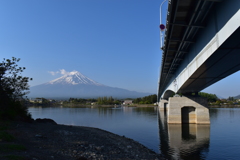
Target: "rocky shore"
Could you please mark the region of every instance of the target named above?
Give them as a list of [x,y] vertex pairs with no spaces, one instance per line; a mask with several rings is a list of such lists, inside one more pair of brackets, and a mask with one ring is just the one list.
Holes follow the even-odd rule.
[[[11,122],[5,131],[14,137],[14,140],[10,141],[7,141],[0,139],[0,149],[2,149],[0,153],[0,159],[11,159],[8,157],[18,157],[19,159],[34,160],[105,160],[119,160],[124,159],[128,160],[133,159],[151,159],[149,160],[163,159],[160,155],[155,153],[139,143],[131,139],[114,134],[100,129],[94,128],[73,126],[61,125],[56,124],[54,121],[47,119],[38,119],[33,122],[29,123],[23,122]],[[3,145],[18,145],[22,146],[22,149],[17,149],[13,150],[9,149],[4,149]]]

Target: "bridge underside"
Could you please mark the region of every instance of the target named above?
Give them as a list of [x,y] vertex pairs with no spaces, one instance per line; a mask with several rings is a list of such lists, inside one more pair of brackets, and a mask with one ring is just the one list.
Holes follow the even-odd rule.
[[165,34],[164,45],[162,48],[163,52],[159,86],[158,93],[159,98],[164,91],[166,86],[172,78],[184,59],[188,55],[189,51],[193,44],[197,41],[197,37],[200,31],[204,30],[206,25],[207,20],[207,16],[211,10],[214,4],[222,0],[175,0],[173,1],[169,1],[168,10],[167,22],[166,27],[167,28]]
[[[169,1],[169,4],[165,36],[163,49],[162,62],[158,93],[158,100],[169,89],[175,92],[186,94],[184,93],[198,92],[220,80],[240,70],[240,61],[237,60],[240,58],[240,44],[239,39],[240,35],[239,20],[239,7],[240,3],[239,0],[223,1],[225,0],[175,0],[173,1]],[[203,52],[200,59],[204,59],[203,61],[199,60],[195,61],[191,68],[188,66],[198,55]],[[174,80],[177,80],[177,89],[168,88]],[[185,68],[190,71],[183,76],[176,79]],[[201,51],[204,47],[206,51],[202,51]]]
[[197,69],[197,70],[182,86],[179,90],[178,92],[181,93],[191,93],[200,91],[214,83],[240,70],[240,39],[239,41],[240,35],[240,28],[239,28],[221,45],[211,57],[207,59],[205,63]]
[[[209,114],[206,100],[201,99],[201,97],[189,97],[189,93],[196,93],[202,90],[220,80],[240,70],[240,27],[239,23],[240,13],[240,0],[174,0],[169,2],[169,4],[167,20],[162,57],[162,64],[160,73],[160,77],[158,93],[158,98],[160,101],[160,97],[165,98],[159,104],[159,110],[168,110],[168,123],[196,123],[209,124]],[[175,93],[180,93],[184,95],[183,97],[171,97]]]

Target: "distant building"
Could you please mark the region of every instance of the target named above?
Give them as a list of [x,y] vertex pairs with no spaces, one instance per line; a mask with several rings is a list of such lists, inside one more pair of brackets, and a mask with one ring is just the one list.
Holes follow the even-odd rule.
[[130,105],[134,103],[132,101],[134,100],[124,100],[123,105]]
[[33,103],[42,103],[42,98],[31,98],[29,101]]

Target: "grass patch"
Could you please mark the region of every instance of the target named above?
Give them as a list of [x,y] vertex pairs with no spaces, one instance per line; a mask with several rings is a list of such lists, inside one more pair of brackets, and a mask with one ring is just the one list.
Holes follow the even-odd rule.
[[4,152],[19,151],[25,151],[26,149],[26,147],[22,145],[12,144],[1,144],[0,147],[0,152]]
[[5,131],[0,131],[0,140],[1,140],[5,141],[10,142],[12,141],[16,138],[14,137]]
[[7,156],[3,156],[8,159],[6,160],[25,160],[25,157],[13,155],[9,155]]

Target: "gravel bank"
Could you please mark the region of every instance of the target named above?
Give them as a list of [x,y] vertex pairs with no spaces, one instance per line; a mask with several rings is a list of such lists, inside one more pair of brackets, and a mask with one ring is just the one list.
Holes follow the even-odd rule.
[[15,140],[11,142],[7,142],[1,141],[0,144],[2,145],[7,143],[10,144],[19,144],[24,146],[27,148],[23,151],[0,152],[0,159],[8,159],[4,156],[11,155],[16,155],[22,157],[27,160],[51,160],[55,159],[60,160],[100,160],[143,159],[150,159],[154,160],[159,159],[164,159],[159,155],[152,151],[135,141],[131,139],[124,137],[96,128],[84,127],[61,125],[56,124],[54,121],[48,120],[36,120],[31,123],[17,122],[13,122],[7,130],[8,132],[15,137]]

